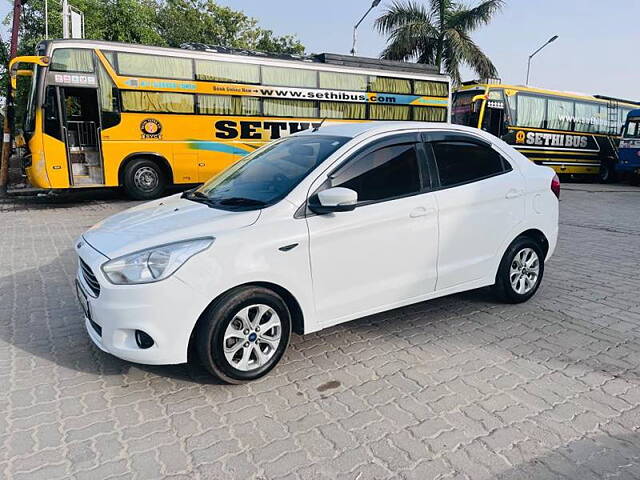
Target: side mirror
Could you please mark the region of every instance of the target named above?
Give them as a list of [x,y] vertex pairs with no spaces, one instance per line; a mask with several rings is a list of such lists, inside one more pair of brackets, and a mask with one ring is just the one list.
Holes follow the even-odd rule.
[[340,187],[334,187],[321,191],[309,198],[308,205],[310,210],[317,214],[324,214],[336,212],[342,212],[351,211],[356,208],[357,200],[357,192],[348,188]]

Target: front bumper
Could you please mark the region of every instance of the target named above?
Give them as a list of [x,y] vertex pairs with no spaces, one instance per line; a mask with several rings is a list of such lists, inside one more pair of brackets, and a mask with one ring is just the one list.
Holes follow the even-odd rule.
[[[177,364],[186,362],[189,339],[197,320],[212,298],[206,298],[174,275],[162,281],[148,284],[124,286],[111,284],[102,273],[101,267],[108,259],[88,244],[82,237],[76,244],[76,250],[79,257],[90,268],[101,289],[98,294],[93,291],[79,264],[77,272],[77,281],[87,299],[89,313],[85,317],[85,325],[90,338],[101,350],[128,361],[145,364]],[[135,337],[136,330],[141,330],[151,337],[155,343],[149,348],[144,349],[138,346]]]

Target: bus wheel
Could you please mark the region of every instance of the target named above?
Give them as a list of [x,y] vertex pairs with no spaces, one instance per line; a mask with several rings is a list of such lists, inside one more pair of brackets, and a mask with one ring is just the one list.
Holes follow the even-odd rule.
[[600,166],[599,179],[601,183],[611,183],[616,181],[616,175],[613,163],[609,161],[603,161]]
[[125,168],[123,179],[123,185],[127,194],[131,199],[140,200],[147,200],[159,197],[164,191],[166,187],[166,177],[160,166],[156,163],[147,159],[142,158],[131,161]]

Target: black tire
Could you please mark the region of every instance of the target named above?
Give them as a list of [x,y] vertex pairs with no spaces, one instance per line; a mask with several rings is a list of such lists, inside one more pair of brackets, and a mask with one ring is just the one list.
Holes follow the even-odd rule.
[[156,198],[163,194],[167,185],[167,178],[162,168],[155,162],[151,160],[143,158],[132,160],[125,168],[123,178],[123,186],[129,198],[136,200],[148,200]]
[[[539,243],[529,237],[524,236],[520,236],[513,241],[507,249],[502,258],[496,277],[496,282],[493,287],[494,292],[501,301],[508,303],[521,303],[527,301],[535,294],[539,287],[543,277],[544,271],[544,255]],[[511,280],[512,272],[512,266],[515,268],[518,263],[517,256],[528,249],[532,250],[537,255],[538,263],[537,261],[538,269],[533,287],[528,290],[524,291],[525,286],[520,294],[514,287]],[[534,269],[530,270],[527,269],[523,272],[513,275],[519,275],[523,278],[521,282],[516,285],[526,285],[525,280],[533,278],[531,274]]]
[[600,182],[605,184],[612,183],[616,181],[617,177],[615,170],[614,163],[608,160],[603,160],[600,165],[599,178]]
[[[291,317],[288,307],[279,295],[266,288],[248,286],[235,289],[225,294],[213,303],[205,312],[199,322],[195,334],[195,342],[199,359],[205,368],[212,374],[227,383],[238,384],[258,379],[264,376],[275,367],[287,348],[291,333]],[[224,350],[225,343],[224,335],[231,322],[238,322],[237,314],[249,306],[249,318],[255,305],[265,305],[274,311],[279,318],[281,324],[278,347],[267,351],[269,358],[265,363],[248,370],[239,369],[228,360]],[[255,338],[255,344],[248,341],[251,334],[245,334],[246,340],[241,341],[247,348],[240,347],[238,351],[243,355],[245,350],[249,351],[250,358],[254,358],[257,364],[257,353],[254,348],[271,348],[265,343],[258,344],[260,336]],[[273,317],[271,313],[264,323]],[[252,334],[260,330],[256,329]],[[236,345],[232,343],[231,348]]]

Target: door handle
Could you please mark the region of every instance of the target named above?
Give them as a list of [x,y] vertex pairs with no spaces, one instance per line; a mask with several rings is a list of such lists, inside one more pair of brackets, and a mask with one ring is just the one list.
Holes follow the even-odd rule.
[[429,216],[435,213],[435,209],[433,208],[418,207],[411,211],[409,215],[411,218],[415,218]]
[[512,199],[517,198],[523,195],[525,191],[516,189],[511,189],[505,194],[505,198],[508,199]]

